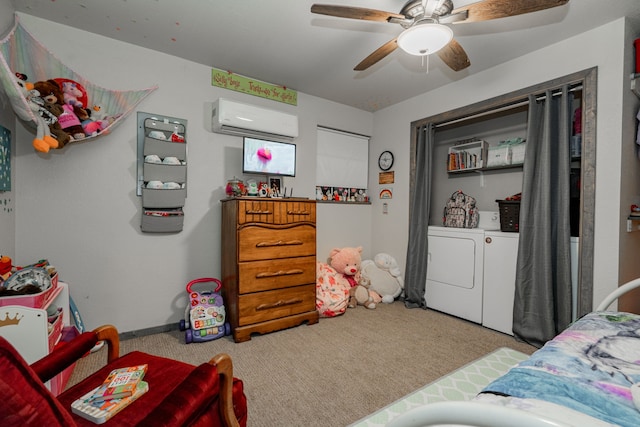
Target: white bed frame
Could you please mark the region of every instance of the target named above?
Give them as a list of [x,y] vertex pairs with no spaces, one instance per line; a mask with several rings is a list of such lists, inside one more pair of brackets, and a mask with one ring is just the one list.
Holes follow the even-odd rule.
[[[570,427],[570,425],[560,422],[529,412],[503,406],[471,401],[451,401],[428,404],[411,410],[397,417],[387,424],[387,427],[415,427],[447,425],[478,427]],[[598,306],[595,311],[606,311],[611,304],[624,294],[640,286],[640,277],[619,287],[605,298]]]

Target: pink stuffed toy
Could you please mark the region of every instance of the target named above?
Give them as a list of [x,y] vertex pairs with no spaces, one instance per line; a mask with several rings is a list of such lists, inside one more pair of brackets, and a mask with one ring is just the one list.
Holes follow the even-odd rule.
[[84,106],[80,99],[83,95],[83,92],[78,88],[77,83],[70,81],[63,81],[61,85],[61,89],[63,93],[64,103],[75,107],[84,108]]
[[368,283],[362,279],[361,272],[361,259],[362,247],[353,248],[347,247],[340,249],[333,249],[330,254],[330,265],[335,269],[337,273],[340,273],[349,285],[349,308],[355,308],[358,304],[370,309],[376,309],[376,300],[375,295],[370,292],[366,285]]

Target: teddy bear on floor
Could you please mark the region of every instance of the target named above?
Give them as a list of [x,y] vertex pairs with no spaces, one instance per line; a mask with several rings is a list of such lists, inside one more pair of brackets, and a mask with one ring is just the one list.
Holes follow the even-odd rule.
[[362,305],[370,309],[375,309],[377,305],[375,295],[365,286],[368,282],[362,279],[360,268],[361,268],[361,257],[362,247],[352,248],[354,247],[346,247],[341,249],[337,248],[332,250],[330,254],[330,266],[338,273],[342,275],[349,285],[349,301],[348,306],[353,309],[358,305]]
[[371,283],[369,289],[381,295],[383,303],[392,303],[402,293],[404,286],[404,281],[399,267],[396,261],[391,255],[384,253],[378,253],[373,260],[366,260],[362,261],[362,276]]

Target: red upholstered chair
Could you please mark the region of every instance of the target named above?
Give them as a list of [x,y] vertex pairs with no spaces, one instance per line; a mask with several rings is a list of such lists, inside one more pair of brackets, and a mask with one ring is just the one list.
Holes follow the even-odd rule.
[[[84,333],[30,366],[4,338],[0,337],[0,426],[95,426],[95,424],[72,413],[70,406],[72,402],[102,383],[112,369],[147,363],[148,369],[145,379],[149,385],[150,390],[105,423],[109,426],[247,426],[247,408],[242,381],[233,377],[231,358],[227,354],[221,354],[196,367],[182,362],[135,351],[119,358],[119,343],[117,330],[112,326],[104,326],[91,332]],[[56,397],[43,385],[88,352],[98,341],[106,341],[108,356],[108,365]]]

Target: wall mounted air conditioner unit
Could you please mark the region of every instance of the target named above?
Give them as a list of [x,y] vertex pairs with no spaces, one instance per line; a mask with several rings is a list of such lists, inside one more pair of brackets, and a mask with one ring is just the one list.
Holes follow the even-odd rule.
[[243,136],[249,136],[282,141],[290,141],[298,136],[298,117],[291,114],[221,98],[213,102],[205,102],[205,116],[204,120],[205,126],[211,132]]

